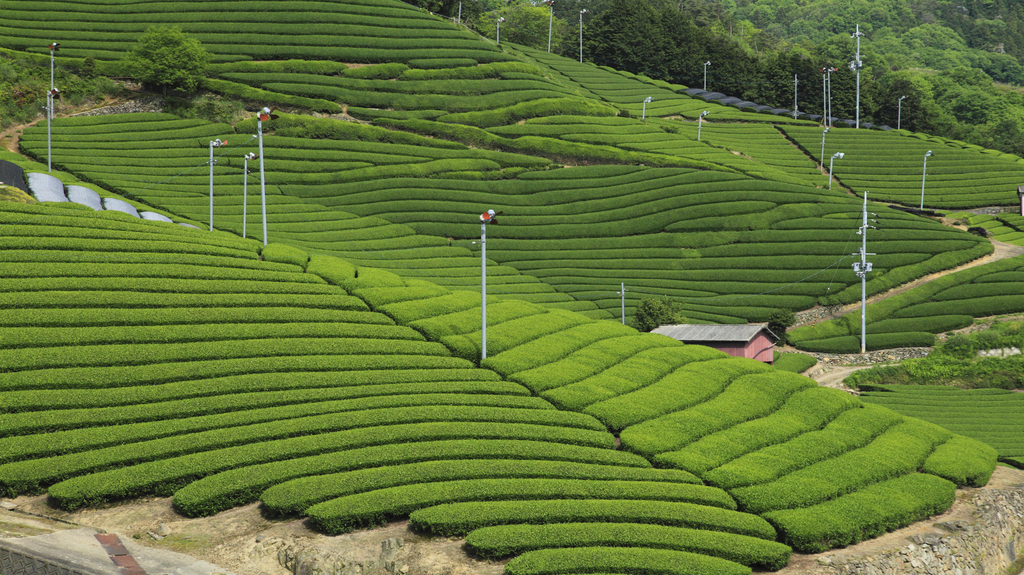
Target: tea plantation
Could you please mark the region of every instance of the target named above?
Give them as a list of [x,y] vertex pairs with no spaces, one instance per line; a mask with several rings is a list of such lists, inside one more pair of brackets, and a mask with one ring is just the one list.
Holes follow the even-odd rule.
[[[992,254],[991,241],[876,201],[916,206],[915,162],[932,149],[926,206],[951,210],[1013,203],[1024,166],[1017,158],[903,132],[833,129],[826,136],[826,155],[847,150],[830,186],[820,164],[821,128],[804,120],[704,101],[674,85],[503,43],[500,47],[421,10],[390,0],[143,2],[1,2],[0,47],[45,63],[48,41],[61,40],[58,66],[76,68],[88,55],[105,71],[152,24],[177,24],[215,55],[204,89],[256,109],[279,104],[279,118],[262,123],[268,233],[263,233],[258,166],[244,155],[258,151],[255,116],[230,125],[155,112],[55,119],[49,151],[46,121],[23,130],[19,154],[0,155],[36,173],[52,158],[56,177],[187,225],[147,220],[69,202],[0,203],[0,440],[0,496],[47,493],[50,503],[68,511],[147,496],[170,496],[178,513],[197,518],[258,501],[267,513],[307,517],[310,527],[334,535],[405,519],[421,534],[462,538],[478,557],[505,561],[508,574],[597,573],[740,574],[783,568],[793,553],[815,553],[871,538],[949,509],[959,486],[985,486],[998,461],[1019,459],[1016,428],[998,429],[939,417],[890,390],[859,399],[788,371],[630,328],[625,322],[644,298],[671,298],[688,322],[765,322],[773,311],[858,302],[861,284],[851,268],[865,190],[879,228],[869,230],[872,296]],[[1022,262],[1010,258],[946,276],[869,308],[869,348],[932,344],[936,334],[970,324],[975,317],[1024,311],[1016,286]],[[856,344],[859,327],[844,319],[790,332],[804,350],[844,351]],[[479,213],[502,212],[487,228],[487,358],[482,360]],[[992,228],[1024,230],[1005,214]]]

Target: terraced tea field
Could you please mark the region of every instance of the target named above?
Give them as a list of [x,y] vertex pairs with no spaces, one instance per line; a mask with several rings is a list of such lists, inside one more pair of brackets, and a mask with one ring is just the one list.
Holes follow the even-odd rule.
[[871,385],[862,390],[861,397],[865,402],[883,406],[905,415],[934,423],[963,436],[979,440],[995,448],[1000,460],[1024,469],[1024,394],[1001,389],[983,389],[963,390],[946,386],[917,386]]
[[[494,303],[489,316],[489,357],[479,365],[479,304],[467,294],[285,246],[65,205],[4,204],[0,213],[7,233],[2,258],[5,315],[0,381],[4,411],[0,484],[7,496],[47,489],[54,504],[69,509],[149,494],[174,496],[175,509],[188,516],[204,515],[256,500],[282,513],[304,513],[325,533],[344,532],[407,516],[422,532],[468,536],[471,545],[490,557],[516,556],[507,571],[554,565],[678,562],[718,573],[748,573],[751,567],[777,569],[788,561],[790,549],[817,550],[823,517],[898,494],[902,503],[860,517],[842,542],[935,513],[949,505],[956,484],[983,484],[995,464],[982,445],[890,411],[869,407],[841,392],[818,387],[806,378],[583,315],[512,301]],[[770,470],[758,459],[763,452],[791,452],[801,459],[779,458]],[[627,451],[614,450],[610,429],[619,430]],[[844,441],[832,445],[815,437],[834,430]],[[817,481],[815,489],[792,489],[796,482]],[[801,442],[831,447],[808,452]]]
[[[244,155],[258,150],[255,117],[230,125],[155,113],[59,118],[52,123],[54,176],[192,227],[64,202],[0,205],[0,385],[0,495],[47,493],[50,503],[69,511],[150,496],[171,497],[177,513],[198,518],[258,501],[265,511],[308,519],[309,527],[333,535],[404,519],[422,534],[462,538],[479,557],[505,561],[506,574],[598,573],[742,574],[783,568],[794,551],[807,554],[848,545],[947,510],[959,487],[987,484],[998,459],[1019,458],[1004,429],[958,428],[921,406],[874,405],[900,392],[858,398],[754,361],[636,330],[617,321],[646,297],[671,297],[690,321],[732,324],[766,320],[773,311],[855,302],[861,289],[851,267],[865,188],[882,228],[870,231],[872,295],[991,254],[990,241],[873,201],[914,204],[914,163],[931,148],[935,177],[925,205],[944,208],[1013,204],[1019,160],[910,134],[834,129],[828,134],[826,154],[850,147],[830,191],[818,164],[821,132],[813,123],[692,98],[686,88],[514,46],[498,46],[416,8],[387,0],[303,2],[1,2],[0,47],[46,61],[46,45],[59,35],[58,66],[74,67],[91,55],[104,72],[150,24],[175,24],[201,40],[215,56],[205,88],[254,108],[277,104],[298,112],[263,123],[268,231],[264,238],[255,163],[244,174]],[[870,347],[923,343],[982,314],[1024,308],[1013,287],[1020,263],[1012,259],[952,274],[871,307]],[[792,332],[799,346],[843,350],[857,334],[846,319]],[[487,358],[481,321],[479,213],[502,212],[488,231]],[[45,121],[21,134],[19,149],[37,162],[48,159]],[[3,153],[34,172],[41,164]],[[1020,229],[1008,215],[995,228]]]

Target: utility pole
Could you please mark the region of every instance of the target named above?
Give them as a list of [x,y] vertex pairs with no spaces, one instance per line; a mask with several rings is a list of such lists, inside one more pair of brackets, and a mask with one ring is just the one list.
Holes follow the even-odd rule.
[[553,22],[553,8],[554,0],[548,0],[547,3],[550,8],[549,23],[549,30],[547,52],[550,53],[551,51],[551,41]]
[[797,95],[798,75],[794,74],[794,95],[793,116],[795,120],[799,114],[798,109]]
[[486,290],[486,226],[490,223],[496,223],[496,216],[503,212],[496,212],[492,209],[489,210],[480,215],[481,225],[481,295],[482,299],[481,318],[482,331],[481,338],[481,362],[487,358],[487,347]]
[[625,297],[626,289],[623,281],[620,285],[620,292],[616,295],[620,295],[621,299],[621,317],[622,325],[625,325]]
[[856,114],[855,118],[856,124],[856,128],[860,129],[859,110],[860,82],[860,71],[863,66],[863,64],[860,58],[860,38],[865,35],[859,31],[859,23],[856,28],[856,32],[850,37],[856,39],[857,45],[855,59],[854,61],[850,62],[850,68],[856,72]]
[[868,223],[867,199],[867,191],[864,195],[862,225],[857,233],[862,236],[862,246],[858,252],[851,255],[860,257],[862,261],[853,263],[853,268],[857,277],[861,278],[862,284],[861,327],[861,354],[866,354],[866,277],[868,273],[872,271],[872,264],[866,260],[867,255],[877,255],[875,254],[866,252],[866,233],[868,228],[878,229]]

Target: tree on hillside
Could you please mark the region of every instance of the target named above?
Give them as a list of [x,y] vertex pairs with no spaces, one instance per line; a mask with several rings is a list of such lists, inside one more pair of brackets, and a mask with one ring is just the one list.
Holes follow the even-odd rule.
[[123,60],[123,64],[131,76],[142,83],[161,90],[166,94],[168,88],[190,92],[197,90],[205,76],[205,71],[211,59],[210,54],[203,48],[198,40],[187,36],[177,26],[171,27],[150,27],[129,51]]
[[677,304],[666,298],[661,299],[645,298],[638,304],[631,325],[642,332],[649,332],[662,325],[676,324],[685,322],[685,318],[681,316]]

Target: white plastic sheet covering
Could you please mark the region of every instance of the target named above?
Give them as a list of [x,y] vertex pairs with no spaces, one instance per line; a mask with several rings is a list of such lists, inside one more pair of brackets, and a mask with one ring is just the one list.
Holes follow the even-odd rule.
[[142,219],[153,221],[157,221],[169,223],[174,223],[171,219],[161,214],[149,211],[145,211],[138,213]]
[[69,202],[64,192],[64,186],[61,180],[48,174],[36,172],[27,174],[27,181],[30,191],[37,201],[42,202]]
[[87,206],[98,211],[103,210],[102,198],[98,193],[91,189],[77,185],[67,185],[67,198],[72,202]]
[[136,208],[124,201],[112,198],[103,198],[103,205],[106,210],[113,210],[122,212],[138,218],[141,217]]

